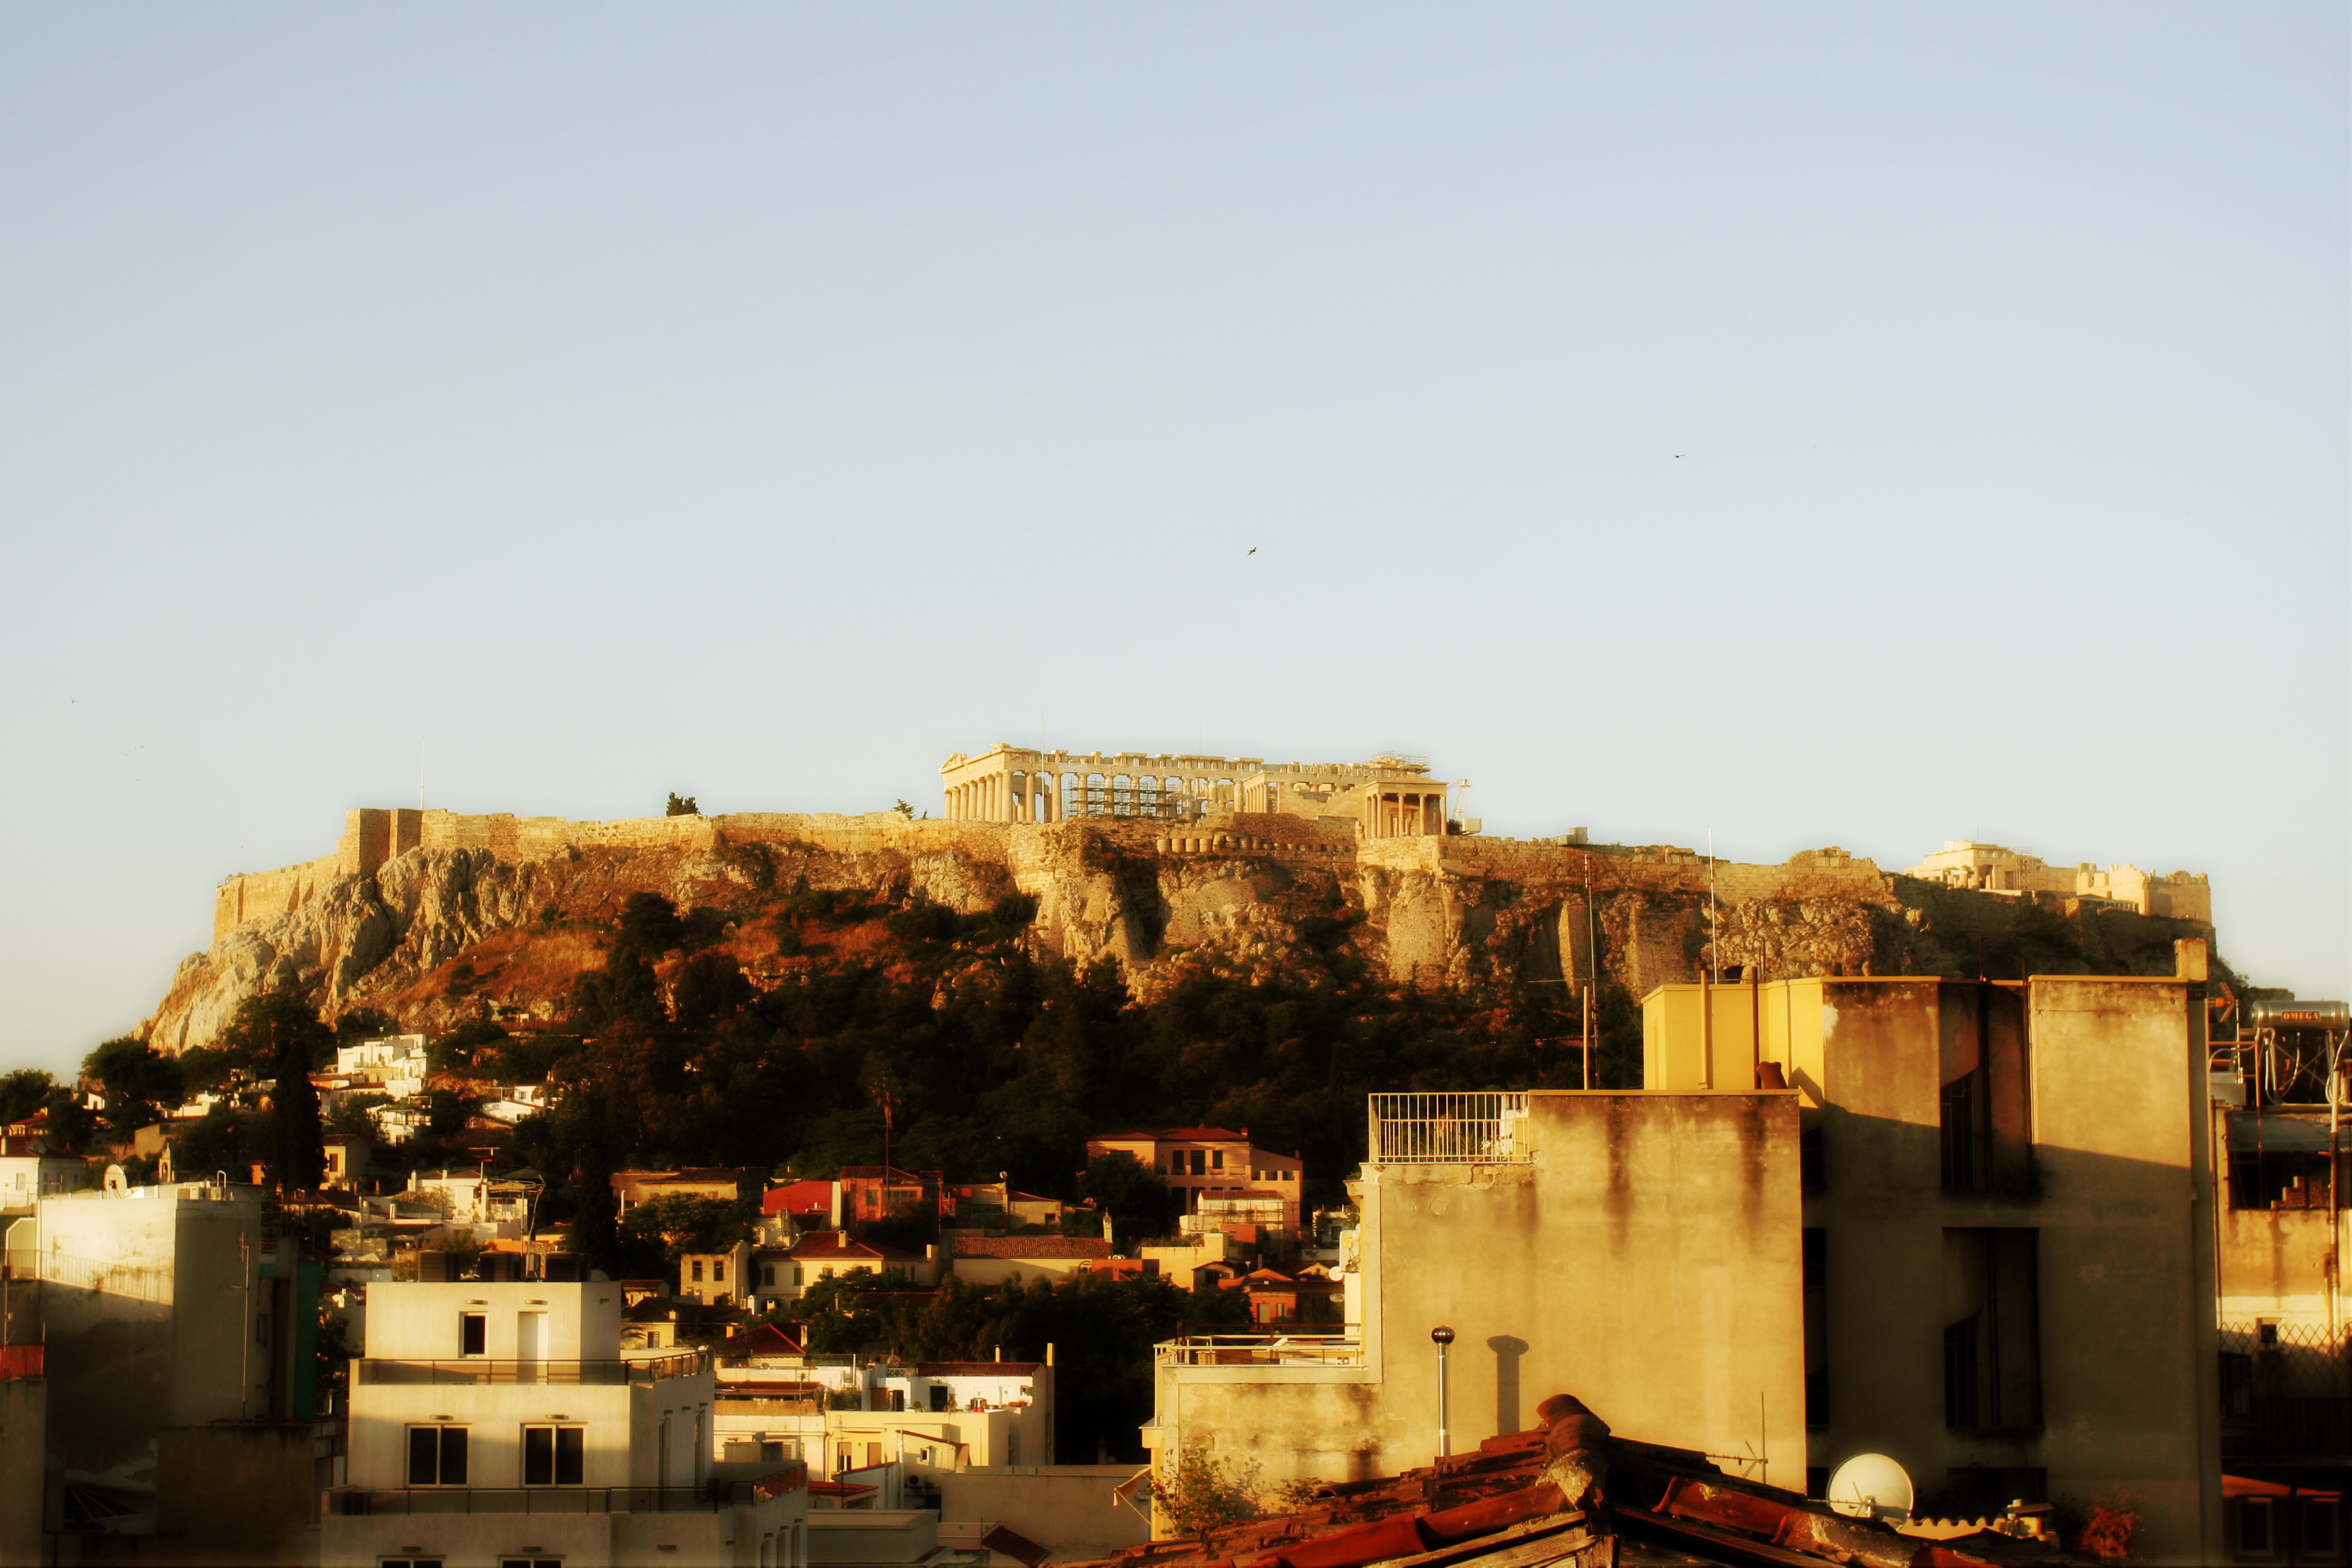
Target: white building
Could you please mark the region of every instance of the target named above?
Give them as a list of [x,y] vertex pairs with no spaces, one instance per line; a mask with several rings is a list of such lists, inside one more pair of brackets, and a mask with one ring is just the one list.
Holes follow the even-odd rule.
[[62,1196],[79,1188],[86,1172],[85,1163],[79,1157],[15,1152],[0,1155],[0,1210],[26,1214],[42,1198]]
[[420,1033],[364,1040],[353,1046],[337,1048],[334,1072],[339,1075],[357,1075],[367,1069],[385,1069],[413,1060],[420,1076],[425,1055],[425,1037]]
[[379,1284],[369,1288],[364,1358],[352,1365],[348,1486],[330,1493],[322,1562],[367,1568],[391,1562],[561,1561],[566,1567],[657,1561],[743,1568],[804,1568],[807,1468],[793,1460],[714,1461],[713,1375],[704,1352],[623,1356],[621,1288],[601,1280]]

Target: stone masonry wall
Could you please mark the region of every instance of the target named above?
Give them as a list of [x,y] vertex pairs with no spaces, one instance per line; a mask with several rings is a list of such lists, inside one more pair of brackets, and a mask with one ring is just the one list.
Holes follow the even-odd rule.
[[[608,920],[631,890],[656,890],[684,907],[751,908],[802,878],[815,888],[894,889],[971,913],[1017,889],[1038,900],[1030,940],[1041,954],[1118,964],[1139,997],[1155,994],[1203,966],[1248,977],[1285,973],[1305,941],[1339,941],[1394,984],[1500,993],[1522,986],[1557,986],[1563,1000],[1591,982],[1639,995],[1714,963],[1755,965],[1765,976],[1974,973],[2002,953],[2047,972],[2160,972],[2183,923],[1922,883],[1833,849],[1804,853],[1780,866],[1715,864],[1689,850],[1452,836],[1359,840],[1351,825],[1276,814],[1221,814],[1199,825],[1097,818],[1041,825],[824,814],[755,813],[609,821],[373,809],[351,812],[335,856],[276,871],[230,878],[216,892],[213,949],[186,960],[148,1031],[169,1049],[205,1042],[253,991],[290,983],[329,1009],[383,1005],[417,1027],[438,1016],[404,1013],[411,1005],[458,1005],[431,976],[479,942],[518,943],[542,916]],[[485,981],[467,996],[547,1016],[552,982],[504,996]],[[594,962],[594,942],[582,935],[573,968]]]

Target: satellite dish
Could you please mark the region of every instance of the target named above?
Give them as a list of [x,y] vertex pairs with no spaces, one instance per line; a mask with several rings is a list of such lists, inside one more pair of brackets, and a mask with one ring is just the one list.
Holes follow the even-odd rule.
[[1900,1522],[1908,1521],[1915,1498],[1912,1481],[1901,1465],[1887,1456],[1872,1453],[1853,1457],[1840,1465],[1831,1479],[1826,1500],[1834,1511],[1850,1517],[1884,1519]]

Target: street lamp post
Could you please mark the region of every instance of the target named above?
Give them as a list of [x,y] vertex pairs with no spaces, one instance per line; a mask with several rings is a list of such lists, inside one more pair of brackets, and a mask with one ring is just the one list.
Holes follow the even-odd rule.
[[1431,1338],[1437,1347],[1437,1456],[1442,1458],[1450,1455],[1448,1415],[1447,1351],[1455,1337],[1454,1330],[1442,1325],[1432,1330]]

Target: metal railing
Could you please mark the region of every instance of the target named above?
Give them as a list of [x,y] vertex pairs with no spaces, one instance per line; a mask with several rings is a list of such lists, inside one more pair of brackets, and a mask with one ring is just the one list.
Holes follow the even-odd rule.
[[1524,1091],[1433,1091],[1370,1095],[1370,1143],[1371,1163],[1524,1163],[1531,1158],[1524,1135],[1528,1097]]
[[1288,1334],[1281,1335],[1191,1335],[1155,1345],[1155,1363],[1164,1366],[1277,1365],[1291,1366],[1361,1366],[1365,1364],[1361,1342],[1351,1336]]
[[655,1513],[709,1512],[751,1506],[807,1485],[805,1464],[789,1460],[782,1470],[755,1480],[714,1480],[700,1486],[621,1488],[563,1487],[497,1489],[459,1487],[378,1489],[340,1488],[329,1494],[329,1510],[346,1517],[427,1515]]
[[477,1358],[427,1361],[365,1359],[353,1363],[357,1382],[373,1384],[493,1385],[500,1384],[611,1385],[643,1384],[693,1374],[707,1366],[707,1352],[698,1352],[672,1355],[626,1360],[525,1361]]

